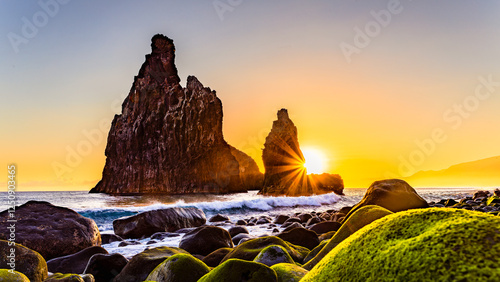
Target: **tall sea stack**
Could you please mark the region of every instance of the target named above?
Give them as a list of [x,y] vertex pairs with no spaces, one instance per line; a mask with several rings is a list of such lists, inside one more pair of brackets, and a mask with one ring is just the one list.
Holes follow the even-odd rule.
[[101,181],[90,191],[117,194],[164,193],[173,194],[196,193],[220,193],[243,192],[254,183],[242,183],[244,176],[236,157],[232,154],[230,145],[224,140],[222,130],[222,104],[215,91],[203,86],[195,76],[188,76],[186,88],[181,87],[175,64],[175,48],[172,40],[165,36],[157,34],[152,39],[152,53],[146,56],[146,60],[135,79],[128,96],[122,104],[122,114],[115,115],[109,134],[105,152],[106,160]]
[[273,195],[302,196],[316,194],[321,194],[333,192],[342,195],[344,187],[342,178],[337,174],[332,174],[324,173],[319,175],[315,174],[308,175],[304,165],[305,159],[299,145],[298,138],[298,132],[296,127],[290,118],[286,109],[280,109],[277,114],[277,118],[274,122],[271,130],[265,141],[262,157],[265,169],[264,184],[259,193],[266,195]]

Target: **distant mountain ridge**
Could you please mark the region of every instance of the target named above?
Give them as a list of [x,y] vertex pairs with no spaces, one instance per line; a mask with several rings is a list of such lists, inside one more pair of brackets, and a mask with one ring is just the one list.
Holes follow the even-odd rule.
[[446,169],[434,171],[420,171],[404,179],[416,187],[500,187],[500,156],[492,157],[453,165]]

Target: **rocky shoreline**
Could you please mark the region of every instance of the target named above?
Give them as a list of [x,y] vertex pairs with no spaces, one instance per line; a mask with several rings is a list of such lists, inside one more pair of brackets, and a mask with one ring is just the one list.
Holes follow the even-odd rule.
[[[494,281],[500,278],[498,266],[500,256],[500,191],[479,191],[458,201],[450,199],[427,203],[412,187],[402,180],[382,180],[372,184],[361,201],[355,206],[321,212],[282,214],[272,218],[267,214],[232,221],[229,216],[218,214],[207,220],[202,210],[177,208],[151,211],[116,220],[113,224],[116,234],[95,234],[92,220],[81,216],[69,209],[54,206],[45,202],[29,202],[17,208],[18,214],[38,214],[38,219],[27,222],[27,218],[18,218],[18,235],[24,245],[16,244],[15,273],[9,272],[8,257],[11,247],[6,233],[0,233],[0,254],[2,258],[0,278],[15,281],[240,281],[353,281],[380,280],[437,280],[473,280]],[[109,252],[101,246],[112,243],[124,246],[141,243],[145,238],[150,238],[145,245],[156,244],[131,257]],[[157,246],[173,236],[181,238],[179,247]],[[268,230],[267,236],[252,234],[251,229],[257,226]],[[7,224],[6,210],[0,214],[1,227]],[[419,268],[412,267],[408,260],[418,263]],[[84,238],[97,238],[92,241]]]

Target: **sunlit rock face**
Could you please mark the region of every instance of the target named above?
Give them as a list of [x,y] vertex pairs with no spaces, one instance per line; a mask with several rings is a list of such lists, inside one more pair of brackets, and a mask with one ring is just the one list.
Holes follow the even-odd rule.
[[299,145],[297,128],[291,120],[286,109],[280,109],[277,114],[278,119],[274,121],[271,131],[266,139],[262,156],[265,169],[264,182],[263,188],[260,193],[266,195],[281,195],[296,196],[327,193],[334,192],[341,195],[344,187],[341,176],[332,174],[308,175],[304,166],[305,160]]
[[146,60],[135,79],[129,94],[122,106],[122,113],[114,117],[109,134],[105,153],[107,157],[102,179],[90,192],[101,192],[113,194],[158,193],[180,194],[185,193],[223,193],[247,191],[240,178],[240,166],[230,147],[223,138],[222,127],[222,104],[215,91],[203,86],[194,76],[188,76],[186,88],[180,87],[180,81],[174,61],[175,57],[175,48],[172,40],[162,35],[155,35],[152,39],[152,53],[146,56]]

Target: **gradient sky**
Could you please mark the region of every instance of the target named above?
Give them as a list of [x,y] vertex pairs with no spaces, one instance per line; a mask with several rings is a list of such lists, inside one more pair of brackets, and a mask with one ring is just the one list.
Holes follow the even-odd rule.
[[[183,86],[188,75],[195,75],[204,85],[216,90],[224,108],[224,136],[229,143],[251,155],[262,168],[261,148],[279,109],[286,108],[298,128],[300,145],[322,151],[328,159],[328,172],[341,174],[347,187],[366,187],[375,180],[409,175],[420,170],[442,169],[454,164],[500,155],[500,9],[500,1],[399,1],[341,1],[151,1],[61,1],[56,12],[44,19],[42,6],[35,1],[1,1],[0,6],[0,47],[1,123],[0,155],[3,164],[14,163],[18,166],[19,190],[90,189],[100,179],[105,160],[104,151],[109,125],[131,87],[133,80],[150,49],[150,38],[158,32],[173,38],[176,48],[176,63]],[[374,15],[394,4],[390,20],[376,24]],[[23,34],[23,26],[33,22],[33,15],[41,26],[34,32]],[[359,46],[358,51],[347,59],[340,46]],[[420,149],[415,142],[428,139],[437,136],[434,147],[425,142],[427,149]],[[488,87],[480,86],[480,77],[493,81]],[[24,39],[23,43],[11,44],[13,34]],[[0,182],[7,177],[7,168],[0,170]],[[358,31],[369,30],[368,41]],[[478,87],[482,100],[474,96]],[[228,9],[217,12],[216,5]]]

